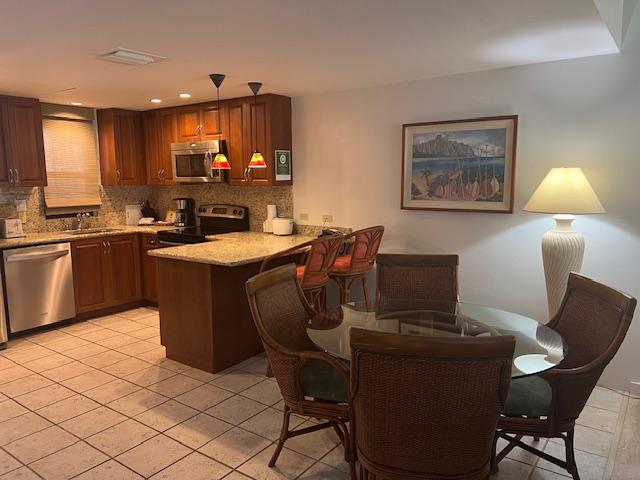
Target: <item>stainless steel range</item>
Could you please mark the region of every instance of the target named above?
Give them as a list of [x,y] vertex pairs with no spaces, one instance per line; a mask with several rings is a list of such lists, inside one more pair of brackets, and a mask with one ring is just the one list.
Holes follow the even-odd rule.
[[172,230],[162,231],[158,232],[158,238],[160,246],[170,246],[186,244],[201,243],[206,241],[206,236],[218,234],[249,230],[249,211],[247,207],[234,205],[218,204],[213,204],[209,205],[203,205],[198,208],[196,213],[199,220],[199,226],[185,227]]

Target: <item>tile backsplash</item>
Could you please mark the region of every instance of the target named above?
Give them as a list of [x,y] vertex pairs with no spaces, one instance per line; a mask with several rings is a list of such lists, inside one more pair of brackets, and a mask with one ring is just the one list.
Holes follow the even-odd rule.
[[[91,217],[85,224],[90,227],[120,225],[125,223],[125,205],[140,203],[146,199],[156,211],[161,219],[165,217],[166,211],[174,206],[173,197],[193,197],[197,205],[212,203],[225,203],[241,205],[249,208],[250,214],[251,229],[257,231],[262,230],[262,223],[266,217],[266,204],[277,204],[279,215],[291,217],[293,213],[293,204],[292,187],[236,187],[223,184],[200,184],[196,185],[144,186],[121,186],[101,187],[102,204],[95,217]],[[0,188],[0,218],[17,217],[15,199],[25,199],[27,203],[27,219],[24,229],[25,233],[32,233],[64,230],[71,227],[71,219],[45,219],[45,213],[43,189],[35,186],[35,188]]]

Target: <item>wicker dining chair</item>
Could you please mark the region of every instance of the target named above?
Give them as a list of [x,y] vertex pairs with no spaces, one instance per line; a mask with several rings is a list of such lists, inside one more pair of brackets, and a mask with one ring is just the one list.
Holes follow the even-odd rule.
[[459,255],[413,255],[381,253],[377,255],[376,261],[377,293],[377,302],[380,308],[405,308],[410,305],[414,308],[434,308],[434,303],[440,303],[445,308],[458,301],[459,297],[458,290],[457,271],[459,263]]
[[375,226],[356,231],[344,237],[344,241],[348,248],[347,254],[339,256],[336,260],[329,276],[336,281],[339,287],[341,305],[349,301],[351,286],[355,280],[360,279],[362,284],[365,302],[369,304],[367,283],[366,276],[373,268],[384,231],[384,226]]
[[508,394],[515,343],[514,336],[503,336],[476,338],[454,338],[406,336],[354,328],[351,332],[351,385],[350,396],[352,411],[351,435],[357,457],[361,466],[361,477],[389,480],[488,480],[495,429]]
[[[517,379],[512,382],[504,414],[499,423],[495,443],[500,437],[509,442],[493,460],[492,470],[497,472],[497,465],[511,450],[517,446],[567,470],[575,480],[580,480],[574,454],[574,425],[606,366],[615,355],[624,339],[631,322],[636,305],[636,299],[578,274],[570,273],[567,290],[559,311],[547,325],[565,338],[569,353],[558,366],[542,374]],[[562,439],[565,445],[565,462],[521,441],[523,436]]]
[[323,311],[326,306],[326,286],[330,280],[329,273],[333,267],[341,247],[344,235],[333,235],[318,238],[304,243],[292,248],[279,252],[264,259],[260,268],[260,272],[265,271],[289,257],[300,255],[304,260],[303,264],[297,266],[297,277],[306,298],[316,311]]
[[[306,334],[306,324],[315,313],[310,307],[298,283],[295,264],[289,264],[257,274],[246,282],[246,289],[253,318],[284,401],[284,411],[282,428],[276,449],[268,465],[273,467],[285,443],[288,438],[332,427],[345,447],[345,458],[350,459],[350,438],[347,426],[350,416],[348,401],[348,387],[349,371],[348,366],[316,348]],[[289,430],[290,414],[297,414],[327,421],[296,430]]]

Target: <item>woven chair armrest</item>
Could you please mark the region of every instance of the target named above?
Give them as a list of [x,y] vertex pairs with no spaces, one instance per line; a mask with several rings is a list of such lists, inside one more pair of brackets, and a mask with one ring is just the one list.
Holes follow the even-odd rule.
[[563,368],[559,367],[553,368],[543,373],[542,375],[545,379],[562,378],[567,376],[571,376],[588,375],[594,370],[600,367],[604,366],[602,359],[596,359],[588,363],[579,367],[571,368]]
[[342,362],[334,357],[322,351],[304,351],[300,352],[297,352],[299,356],[303,361],[303,364],[308,360],[312,359],[322,361],[332,366],[338,370],[344,378],[348,386],[350,379],[350,371],[348,367]]
[[314,240],[312,240],[288,249],[276,253],[267,257],[262,261],[261,266],[259,272],[261,273],[268,269],[268,266],[276,259],[295,254],[302,253],[309,249]]

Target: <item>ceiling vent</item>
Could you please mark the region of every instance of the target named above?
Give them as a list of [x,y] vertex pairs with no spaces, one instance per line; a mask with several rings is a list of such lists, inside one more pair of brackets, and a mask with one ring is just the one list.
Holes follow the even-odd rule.
[[96,58],[111,62],[130,65],[145,65],[158,62],[165,59],[166,57],[143,52],[136,51],[120,47],[119,48],[101,55]]

